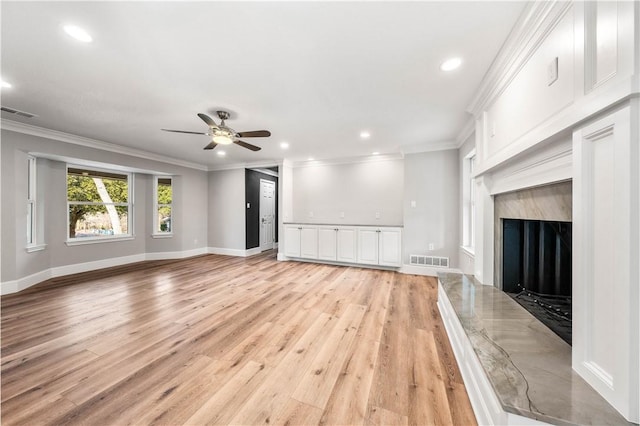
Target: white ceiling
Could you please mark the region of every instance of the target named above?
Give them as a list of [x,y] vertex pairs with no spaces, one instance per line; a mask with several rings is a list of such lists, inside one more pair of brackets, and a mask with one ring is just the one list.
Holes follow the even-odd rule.
[[[2,91],[2,105],[39,115],[29,120],[3,113],[3,118],[143,150],[215,168],[240,163],[290,160],[323,159],[368,155],[375,150],[385,155],[452,142],[471,117],[464,110],[525,5],[521,2],[87,2],[1,2],[1,78],[14,86]],[[263,148],[257,154],[235,145],[225,148],[226,158],[201,149],[210,141],[206,136],[165,133],[160,128],[205,131],[207,126],[195,115],[201,111],[214,116],[217,109],[230,110],[233,118],[226,123],[238,131],[269,129],[272,137],[244,139]],[[65,35],[62,26],[71,23],[87,29],[94,42],[85,45]],[[465,61],[460,69],[446,74],[438,68],[442,60],[458,55]],[[361,130],[369,131],[372,137],[365,142],[358,137]],[[291,145],[285,152],[278,145],[284,140]]]

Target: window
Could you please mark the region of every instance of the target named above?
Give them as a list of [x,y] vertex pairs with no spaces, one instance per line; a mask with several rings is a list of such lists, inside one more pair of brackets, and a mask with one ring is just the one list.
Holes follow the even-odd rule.
[[464,219],[463,224],[463,245],[466,250],[470,252],[473,252],[475,244],[474,238],[476,209],[475,202],[475,165],[476,155],[475,157],[475,151],[465,157],[463,167],[463,183],[464,210],[463,215]]
[[475,218],[476,214],[475,195],[475,161],[476,157],[475,154],[468,159],[469,163],[469,208],[470,212],[469,225],[469,231],[468,246],[474,249],[475,245]]
[[156,176],[154,182],[154,235],[172,235],[172,177],[160,177]]
[[111,238],[132,237],[132,206],[131,175],[126,173],[104,170],[94,170],[68,165],[67,173],[68,239],[72,241],[84,241]]
[[27,248],[32,247],[37,245],[37,224],[36,193],[36,158],[29,156],[27,160],[28,161],[27,168],[28,172],[27,193],[27,222],[26,220],[27,228]]

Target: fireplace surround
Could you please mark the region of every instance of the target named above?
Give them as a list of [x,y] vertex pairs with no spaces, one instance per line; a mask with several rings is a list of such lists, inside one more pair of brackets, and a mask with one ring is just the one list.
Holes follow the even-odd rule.
[[[572,181],[566,181],[495,195],[494,200],[494,230],[495,234],[494,247],[494,285],[511,296],[543,323],[571,345],[571,245]],[[544,239],[554,239],[545,243]]]
[[572,181],[565,181],[537,187],[524,189],[495,195],[494,202],[494,284],[498,289],[503,289],[502,265],[503,261],[503,219],[537,220],[542,221],[572,222]]

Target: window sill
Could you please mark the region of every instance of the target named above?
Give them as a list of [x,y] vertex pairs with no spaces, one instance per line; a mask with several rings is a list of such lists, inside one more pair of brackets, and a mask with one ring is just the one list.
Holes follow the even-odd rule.
[[45,244],[39,244],[35,245],[27,246],[25,249],[27,253],[30,253],[45,250],[45,249],[47,245]]
[[64,243],[68,246],[84,245],[88,244],[105,243],[121,241],[127,241],[134,240],[135,237],[132,235],[127,235],[120,237],[109,237],[91,238],[73,239],[69,239]]
[[475,254],[474,247],[462,246],[459,247],[469,256],[473,258],[475,258]]
[[174,234],[170,233],[153,233],[155,234],[151,234],[151,238],[157,239],[172,238]]

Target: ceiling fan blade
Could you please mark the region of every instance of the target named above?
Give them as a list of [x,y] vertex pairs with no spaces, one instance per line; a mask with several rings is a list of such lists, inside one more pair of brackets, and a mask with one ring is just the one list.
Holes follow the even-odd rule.
[[261,148],[257,146],[253,145],[250,144],[242,141],[237,140],[233,142],[233,143],[248,149],[253,151],[257,151],[261,150]]
[[238,133],[239,137],[247,138],[248,137],[267,137],[271,136],[271,135],[270,131],[264,130],[256,130],[258,131],[254,131],[242,132]]
[[215,142],[211,141],[208,145],[204,147],[204,150],[212,150],[217,147],[217,144]]
[[165,129],[161,129],[161,130],[169,132],[183,133],[190,134],[206,135],[208,133],[198,132],[185,131],[175,130]]
[[211,127],[218,128],[218,125],[214,122],[212,118],[211,119],[208,115],[201,113],[196,114],[209,126]]

